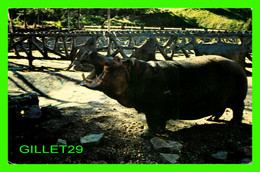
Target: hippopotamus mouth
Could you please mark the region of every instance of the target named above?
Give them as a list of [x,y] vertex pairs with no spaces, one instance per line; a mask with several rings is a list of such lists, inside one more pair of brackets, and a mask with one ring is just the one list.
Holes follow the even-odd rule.
[[[94,69],[86,78],[83,72],[82,77],[83,81],[81,83],[82,86],[86,86],[93,89],[94,88],[95,88],[101,85],[102,82],[106,74],[103,69],[101,73],[99,69],[98,72],[95,67]],[[104,67],[105,69],[105,66]]]
[[85,86],[92,89],[98,89],[101,84],[107,73],[107,67],[113,63],[113,59],[110,57],[106,57],[99,54],[90,54],[90,55],[86,60],[89,64],[93,65],[93,70],[86,78],[83,72],[82,77],[83,81],[80,84],[83,86]]

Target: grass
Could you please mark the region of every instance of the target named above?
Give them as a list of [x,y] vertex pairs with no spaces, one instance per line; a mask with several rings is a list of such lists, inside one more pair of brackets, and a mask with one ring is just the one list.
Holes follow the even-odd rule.
[[[112,16],[110,21],[112,26],[138,26],[161,27],[191,28],[198,28],[213,29],[224,30],[241,31],[252,30],[252,13],[251,9],[247,8],[236,9],[232,8],[171,8],[163,8],[161,9],[151,9],[147,10],[143,13],[138,13],[137,15],[133,15],[133,13],[127,13],[127,11],[121,12],[114,16]],[[81,24],[86,25],[107,25],[107,16],[100,14],[97,13],[93,14],[85,14],[80,17]],[[58,28],[67,27],[68,23],[66,16],[60,21],[45,21],[46,24],[57,27]],[[77,28],[77,19],[75,16],[70,18],[70,28]],[[16,26],[22,26],[23,22],[15,18],[12,23]]]
[[[191,21],[196,23],[200,28],[217,29],[240,31],[251,30],[251,24],[252,20],[251,18],[249,9],[239,9],[235,10],[223,9],[194,9],[191,8],[187,9],[166,9],[171,12],[175,15],[179,17],[184,18],[187,22]],[[239,14],[239,10],[242,11],[247,11],[247,16],[249,17],[244,17],[240,15]]]

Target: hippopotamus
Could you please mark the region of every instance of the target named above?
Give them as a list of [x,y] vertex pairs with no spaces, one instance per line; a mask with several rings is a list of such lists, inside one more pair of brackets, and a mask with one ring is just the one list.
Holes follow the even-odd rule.
[[134,108],[139,112],[145,113],[149,131],[159,133],[165,130],[167,120],[173,119],[194,120],[212,115],[212,119],[217,121],[222,115],[227,107],[233,109],[233,117],[231,121],[237,123],[241,123],[243,114],[244,102],[247,92],[247,77],[242,67],[236,62],[220,56],[212,55],[173,61],[151,61],[147,62],[133,58],[123,59],[117,57],[113,58],[107,57],[95,52],[86,52],[87,55],[80,60],[93,64],[95,68],[93,72],[85,78],[84,73],[81,85],[94,90],[98,90],[103,92],[110,97],[116,100],[124,106]]

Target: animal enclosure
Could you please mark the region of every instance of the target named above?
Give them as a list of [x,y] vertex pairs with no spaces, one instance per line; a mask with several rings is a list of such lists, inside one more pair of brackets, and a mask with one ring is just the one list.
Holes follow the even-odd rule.
[[[193,53],[194,47],[194,42],[202,44],[223,43],[238,45],[244,44],[243,40],[252,40],[252,32],[234,32],[218,31],[192,30],[177,30],[163,31],[118,31],[106,32],[102,31],[76,32],[40,32],[18,33],[8,33],[8,51],[14,53],[14,58],[25,58],[29,60],[29,66],[33,67],[33,59],[49,59],[72,60],[75,58],[71,52],[74,49],[80,46],[84,46],[85,43],[89,41],[93,41],[95,45],[96,51],[104,53],[108,56],[115,56],[119,54],[122,58],[135,57],[144,60],[154,60],[147,58],[142,59],[137,51],[141,51],[142,56],[151,56],[150,52],[154,55],[159,54],[166,60],[171,60],[178,53],[184,54],[187,59]],[[248,55],[249,59],[252,61],[251,55]],[[34,54],[38,51],[40,56]]]

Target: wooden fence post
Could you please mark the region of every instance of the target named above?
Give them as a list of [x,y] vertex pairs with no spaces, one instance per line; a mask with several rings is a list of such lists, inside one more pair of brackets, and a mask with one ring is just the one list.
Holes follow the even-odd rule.
[[44,54],[43,56],[46,60],[48,57],[48,51],[46,45],[45,37],[43,35],[42,39],[43,47],[43,54]]
[[32,51],[32,39],[31,35],[28,39],[29,48],[28,55],[29,67],[33,68],[33,64],[32,63],[34,59],[33,60]]
[[110,9],[108,7],[107,16],[108,16],[107,19],[108,17],[107,22],[108,20],[107,27],[109,34],[110,32]]

